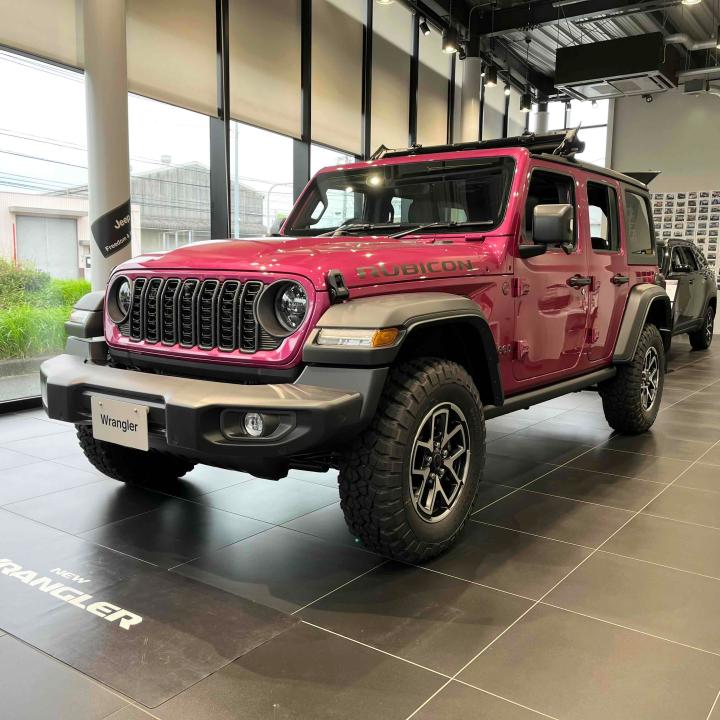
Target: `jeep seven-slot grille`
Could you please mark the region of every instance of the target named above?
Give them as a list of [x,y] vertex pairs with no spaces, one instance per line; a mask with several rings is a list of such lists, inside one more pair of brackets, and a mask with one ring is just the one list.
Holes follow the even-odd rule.
[[121,334],[135,341],[167,345],[179,345],[186,348],[198,347],[203,350],[219,349],[228,352],[239,350],[245,353],[253,353],[259,350],[273,350],[279,347],[281,340],[267,333],[257,322],[256,304],[263,287],[263,282],[253,280],[243,283],[237,280],[198,279],[152,278],[139,277],[133,282],[131,308],[127,321],[119,326]]

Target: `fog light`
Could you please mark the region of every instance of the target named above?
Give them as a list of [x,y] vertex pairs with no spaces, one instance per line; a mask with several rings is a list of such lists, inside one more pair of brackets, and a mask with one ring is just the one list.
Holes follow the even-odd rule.
[[244,418],[244,428],[247,434],[252,437],[258,437],[262,436],[264,429],[264,421],[261,414],[252,412],[254,413],[247,413]]

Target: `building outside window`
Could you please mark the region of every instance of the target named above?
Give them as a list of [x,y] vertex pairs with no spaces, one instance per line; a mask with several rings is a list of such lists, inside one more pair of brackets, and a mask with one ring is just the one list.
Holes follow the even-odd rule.
[[237,122],[231,122],[230,134],[231,237],[254,237],[263,236],[278,229],[279,225],[289,213],[293,203],[293,141],[290,137]]

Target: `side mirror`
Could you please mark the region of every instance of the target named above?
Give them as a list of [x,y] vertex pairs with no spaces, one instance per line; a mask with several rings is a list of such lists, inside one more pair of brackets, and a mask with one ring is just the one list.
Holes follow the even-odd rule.
[[534,207],[533,224],[533,242],[544,245],[557,244],[570,247],[573,243],[573,225],[574,215],[573,206],[569,204],[545,204]]

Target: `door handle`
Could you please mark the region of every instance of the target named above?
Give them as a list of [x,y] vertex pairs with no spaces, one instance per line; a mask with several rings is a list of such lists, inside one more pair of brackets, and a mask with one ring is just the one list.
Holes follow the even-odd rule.
[[567,282],[568,285],[574,288],[581,288],[592,284],[592,279],[593,278],[579,275],[575,275],[568,279]]
[[621,285],[625,284],[629,282],[629,277],[620,274],[616,274],[611,278],[611,282],[616,285]]

